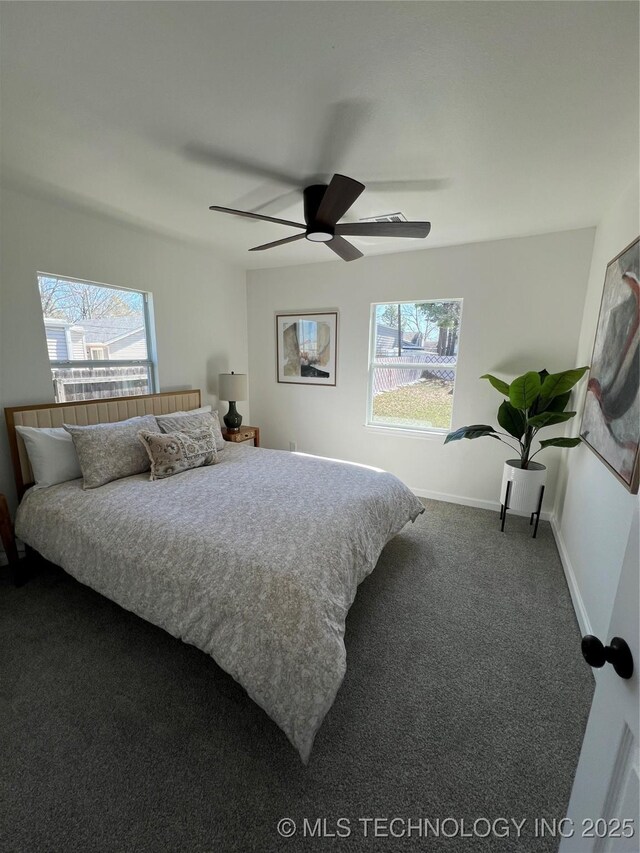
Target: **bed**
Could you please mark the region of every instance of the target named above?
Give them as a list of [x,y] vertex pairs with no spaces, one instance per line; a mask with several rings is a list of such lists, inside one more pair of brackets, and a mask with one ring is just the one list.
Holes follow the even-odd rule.
[[[306,764],[317,732],[336,695],[346,671],[345,620],[359,583],[372,571],[385,544],[424,510],[422,504],[397,478],[378,469],[310,456],[228,443],[216,465],[187,471],[166,479],[150,481],[148,474],[133,475],[87,491],[78,479],[26,493],[16,515],[16,534],[23,542],[79,580],[129,610],[211,655],[249,694],[283,730]],[[106,403],[14,408],[6,412],[17,484],[20,494],[30,485],[28,461],[14,425],[55,426],[64,423],[102,423],[138,414],[161,413],[200,406],[199,391],[170,395],[151,395]]]

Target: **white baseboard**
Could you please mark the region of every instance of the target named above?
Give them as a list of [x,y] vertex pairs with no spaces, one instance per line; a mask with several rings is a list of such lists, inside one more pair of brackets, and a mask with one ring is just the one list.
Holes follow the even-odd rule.
[[551,519],[551,526],[561,560],[565,576],[580,629],[583,635],[593,633],[591,625],[584,602],[580,593],[575,574],[561,531],[558,525],[556,516],[554,514]]
[[[466,506],[470,506],[500,512],[500,503],[497,501],[493,501],[471,498],[415,488],[410,489],[417,496],[435,500],[454,503]],[[541,513],[541,520],[550,521],[552,517],[552,512],[543,510]],[[512,514],[519,515],[529,515],[521,513],[511,511]]]

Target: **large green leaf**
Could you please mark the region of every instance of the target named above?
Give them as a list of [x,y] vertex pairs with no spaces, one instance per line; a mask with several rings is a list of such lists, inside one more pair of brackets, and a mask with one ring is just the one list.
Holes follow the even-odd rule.
[[[515,379],[509,386],[509,398],[512,405],[517,409],[526,410],[532,405],[540,393],[541,387],[540,377],[538,373],[531,371]],[[549,377],[546,378],[544,382],[548,381]]]
[[575,447],[580,444],[582,440],[579,436],[575,438],[555,438],[544,440],[540,442],[542,448],[553,446],[567,448]]
[[495,429],[488,425],[477,424],[477,425],[464,426],[448,434],[445,439],[444,444],[445,444],[451,441],[459,440],[464,438],[473,439],[489,435],[497,437]]
[[526,419],[524,413],[518,409],[514,408],[506,399],[499,408],[497,418],[500,425],[511,435],[520,440],[526,429]]
[[575,416],[576,411],[561,412],[546,411],[528,419],[527,424],[538,428],[555,425],[567,421]]
[[490,374],[484,374],[479,378],[485,378],[490,382],[492,386],[502,394],[507,397],[509,396],[509,384],[505,382]]
[[567,392],[579,381],[590,367],[586,366],[584,367],[567,370],[560,373],[550,374],[544,381],[540,393],[543,402],[545,403],[558,396]]
[[571,396],[571,390],[565,393],[551,399],[546,406],[546,411],[553,412],[563,412]]

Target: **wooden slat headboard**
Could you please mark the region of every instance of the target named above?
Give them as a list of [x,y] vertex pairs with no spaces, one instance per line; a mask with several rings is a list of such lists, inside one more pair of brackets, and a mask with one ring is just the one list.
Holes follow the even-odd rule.
[[154,394],[68,403],[29,405],[5,408],[5,414],[13,469],[19,500],[33,483],[33,476],[23,440],[16,431],[15,426],[48,427],[61,427],[65,423],[83,425],[115,422],[146,414],[161,415],[180,410],[188,410],[201,407],[201,390],[187,390]]

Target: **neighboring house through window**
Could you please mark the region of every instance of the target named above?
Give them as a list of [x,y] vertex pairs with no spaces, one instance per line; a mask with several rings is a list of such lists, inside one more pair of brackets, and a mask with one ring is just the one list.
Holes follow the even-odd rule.
[[38,283],[56,401],[62,402],[153,393],[157,386],[150,293],[43,274],[38,274]]
[[371,426],[426,431],[447,432],[451,426],[462,308],[462,299],[448,299],[411,302],[373,304],[371,312],[368,411],[367,423]]

